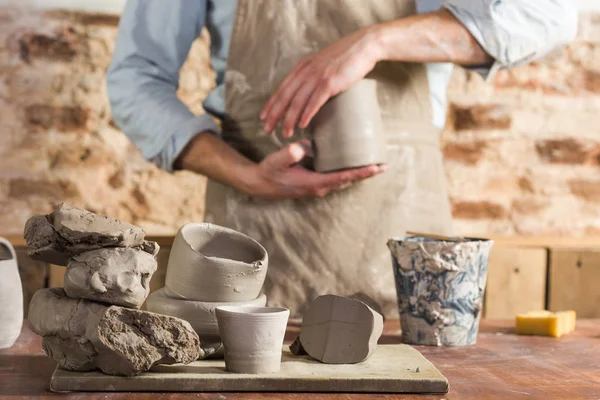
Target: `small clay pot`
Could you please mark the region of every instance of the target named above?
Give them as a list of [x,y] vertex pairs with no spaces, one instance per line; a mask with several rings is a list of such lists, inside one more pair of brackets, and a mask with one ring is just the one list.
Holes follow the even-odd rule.
[[314,167],[317,172],[327,172],[376,164],[386,163],[386,143],[382,128],[382,122],[377,95],[377,81],[370,79],[362,79],[345,91],[329,100],[315,116],[311,124],[315,153]]
[[216,311],[220,334],[223,342],[224,348],[226,369],[231,372],[254,374],[263,374],[279,372],[280,368],[283,342],[290,311],[284,308],[266,307],[236,307],[226,306],[217,308]]
[[268,255],[263,246],[253,239],[234,230],[207,223],[191,223],[183,226],[176,235],[170,254],[166,276],[166,286],[173,295],[182,299],[209,302],[231,302],[252,301],[258,297],[265,279],[268,265]]
[[17,263],[17,259],[15,251],[11,244],[5,238],[0,238],[0,349],[9,348],[15,343],[20,334],[23,321],[23,296],[21,282]]
[[220,347],[221,340],[215,310],[217,307],[228,306],[234,306],[241,307],[245,306],[264,307],[267,301],[266,295],[262,294],[257,298],[250,301],[231,303],[203,302],[186,300],[177,298],[171,294],[167,288],[162,288],[149,295],[146,301],[146,307],[148,311],[160,314],[172,316],[188,321],[200,338],[201,346],[204,351],[204,357],[215,356],[209,350]]

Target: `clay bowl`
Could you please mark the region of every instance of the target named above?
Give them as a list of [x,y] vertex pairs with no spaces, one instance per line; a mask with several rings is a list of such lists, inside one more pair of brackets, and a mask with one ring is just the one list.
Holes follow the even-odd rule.
[[345,91],[329,100],[315,116],[311,124],[315,154],[314,166],[317,172],[329,172],[338,170],[385,163],[386,159],[386,144],[382,128],[382,122],[377,95],[377,81],[370,79],[362,79]]
[[226,306],[216,308],[217,319],[220,333],[224,347],[226,369],[231,372],[254,374],[263,374],[279,372],[280,368],[283,342],[290,311],[286,308],[264,307],[236,307]]
[[265,279],[268,265],[268,255],[263,246],[253,239],[234,230],[207,223],[191,223],[183,226],[176,235],[169,258],[165,285],[173,296],[188,300],[211,302],[233,302],[252,301],[258,297]]

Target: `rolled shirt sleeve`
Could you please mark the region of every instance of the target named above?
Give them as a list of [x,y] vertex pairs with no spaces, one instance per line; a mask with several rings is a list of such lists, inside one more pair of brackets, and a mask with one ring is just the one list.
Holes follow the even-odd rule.
[[577,10],[570,0],[446,0],[443,6],[453,14],[469,31],[487,53],[495,60],[493,65],[474,68],[485,77],[491,77],[497,70],[517,67],[537,59],[571,42],[576,36],[578,23]]
[[207,11],[207,2],[203,0],[128,0],[121,18],[115,51],[107,75],[108,92],[114,120],[130,139],[141,151],[145,158],[153,161],[162,169],[172,171],[174,162],[190,140],[200,132],[207,131],[218,133],[218,129],[212,117],[207,114],[196,116],[177,97],[180,70],[187,57],[193,41],[198,37],[204,25]]

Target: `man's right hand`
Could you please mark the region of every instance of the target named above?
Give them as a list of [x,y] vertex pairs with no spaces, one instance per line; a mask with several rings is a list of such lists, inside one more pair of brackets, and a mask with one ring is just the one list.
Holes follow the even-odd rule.
[[291,199],[307,197],[323,197],[332,192],[344,189],[359,181],[372,177],[385,171],[386,165],[375,165],[332,173],[319,173],[311,171],[297,164],[307,156],[311,145],[310,141],[305,139],[289,145],[276,152],[271,154],[249,171],[249,181],[248,191],[252,196],[267,199]]
[[254,163],[242,155],[211,132],[204,132],[196,136],[189,144],[177,160],[175,167],[193,171],[255,197],[266,199],[293,199],[307,197],[323,197],[332,192],[346,188],[359,181],[372,177],[385,171],[386,165],[379,166],[374,165],[361,168],[322,174],[308,170],[297,164],[307,156],[311,145],[309,140],[302,140],[289,145],[276,152],[269,155],[260,163]]

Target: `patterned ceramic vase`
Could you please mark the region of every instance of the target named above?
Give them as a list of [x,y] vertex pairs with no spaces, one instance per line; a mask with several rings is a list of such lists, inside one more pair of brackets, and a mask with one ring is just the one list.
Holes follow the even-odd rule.
[[402,240],[390,239],[388,245],[392,255],[403,341],[410,344],[442,346],[458,346],[475,344],[477,336],[486,282],[489,256],[494,241],[479,239],[469,239],[462,241],[442,241],[421,237],[408,237]]

